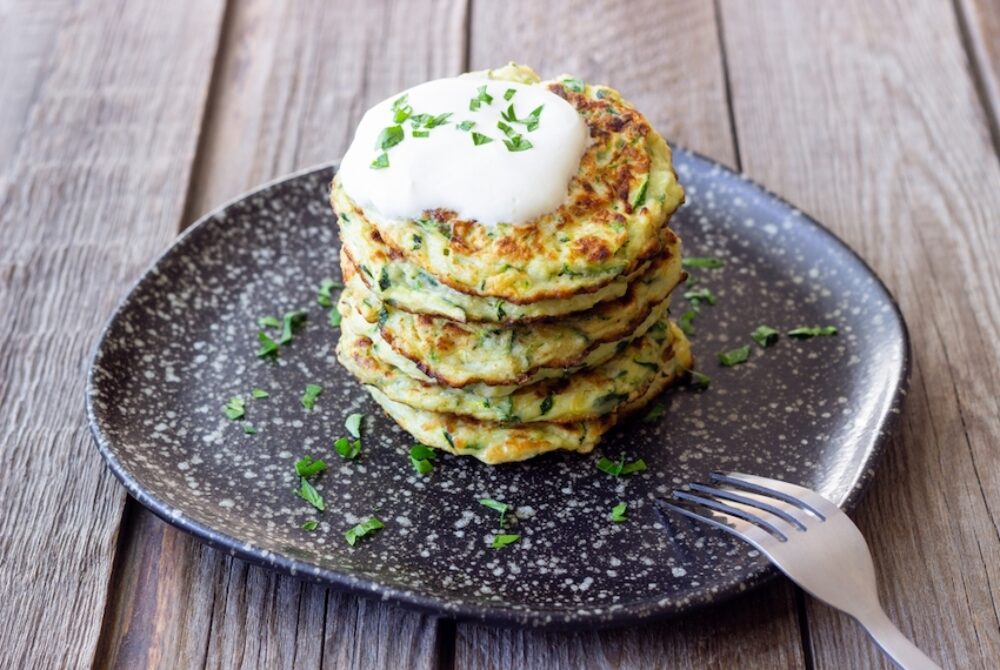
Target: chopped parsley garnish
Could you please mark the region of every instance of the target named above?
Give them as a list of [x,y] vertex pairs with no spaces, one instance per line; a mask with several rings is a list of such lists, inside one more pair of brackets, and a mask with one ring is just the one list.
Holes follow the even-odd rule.
[[709,376],[695,370],[689,370],[690,378],[689,384],[696,389],[702,390],[709,387],[711,380]]
[[281,321],[277,317],[271,316],[266,316],[258,319],[258,322],[261,328],[269,327],[280,328],[281,326]]
[[282,333],[278,344],[285,345],[292,341],[295,332],[305,321],[307,317],[306,312],[300,311],[295,311],[284,314],[282,321]]
[[360,453],[362,445],[360,438],[352,441],[346,437],[341,437],[334,441],[334,448],[342,458],[349,460],[355,459]]
[[396,123],[401,123],[411,116],[413,109],[408,103],[408,95],[404,94],[393,102],[392,106],[392,110],[394,113],[393,118]]
[[539,106],[530,112],[528,116],[522,119],[518,118],[512,103],[505,111],[501,113],[502,118],[509,123],[516,123],[525,125],[529,132],[537,129],[541,112],[543,111],[544,105]]
[[504,529],[505,521],[505,516],[509,508],[508,504],[489,498],[485,498],[477,501],[482,505],[499,513],[500,514],[499,521],[499,527]]
[[245,434],[256,434],[256,428],[251,424],[247,422],[243,424],[243,430]]
[[325,462],[321,459],[314,459],[307,455],[295,462],[295,468],[298,475],[305,478],[311,477],[326,470],[327,466]]
[[497,549],[505,547],[518,541],[520,538],[520,534],[499,534],[494,537],[490,548]]
[[414,130],[411,135],[415,138],[426,138],[430,135],[429,131]]
[[261,345],[257,353],[257,357],[265,357],[276,353],[279,347],[278,343],[273,340],[268,334],[262,331],[258,331],[258,339]]
[[683,295],[684,298],[690,301],[704,301],[711,305],[715,305],[716,301],[714,294],[712,294],[711,290],[707,288],[702,288],[702,289],[686,291]]
[[404,138],[404,133],[401,125],[395,125],[384,128],[381,132],[376,141],[376,149],[381,149],[383,152],[400,143]]
[[329,316],[329,325],[335,328],[339,328],[341,324],[342,320],[342,316],[337,308],[338,307],[332,307]]
[[834,326],[827,326],[823,327],[800,327],[787,332],[787,336],[800,339],[806,339],[819,336],[833,336],[838,334],[838,329]]
[[304,478],[300,477],[300,487],[295,493],[319,511],[325,510],[325,503],[322,497],[311,483]]
[[661,404],[658,403],[653,406],[646,414],[643,418],[643,423],[653,423],[660,419],[665,413],[665,407]]
[[682,260],[682,267],[687,268],[694,268],[715,269],[723,267],[725,265],[725,261],[721,259],[713,257],[684,257]]
[[682,314],[678,320],[678,325],[684,334],[690,336],[695,334],[693,323],[693,321],[698,312],[692,310],[688,310]]
[[724,366],[731,367],[744,363],[748,360],[750,351],[750,345],[745,345],[736,349],[725,352],[718,353],[719,362]]
[[486,84],[477,88],[477,96],[471,99],[469,105],[470,111],[477,111],[483,103],[488,105],[492,103],[493,97],[488,94]]
[[584,91],[584,83],[579,79],[573,78],[570,78],[562,80],[563,85],[570,90],[574,92],[580,93]]
[[613,476],[627,475],[647,470],[647,466],[642,458],[627,464],[624,461],[624,453],[617,461],[612,461],[606,457],[601,457],[596,465],[599,470]]
[[532,148],[533,144],[529,141],[525,139],[520,135],[516,135],[512,137],[504,140],[504,144],[510,152],[515,152],[524,151]]
[[359,413],[353,413],[345,420],[345,426],[348,432],[353,438],[361,438],[360,431],[361,424],[366,415]]
[[510,101],[512,97],[516,94],[516,89],[511,88],[506,90],[503,96],[506,101]]
[[625,521],[627,517],[626,518],[627,503],[621,502],[614,506],[611,511],[610,518],[613,522],[618,523]]
[[243,417],[245,413],[245,402],[242,396],[233,396],[228,400],[224,410],[225,415],[231,420],[237,420]]
[[261,399],[268,398],[269,394],[266,390],[259,388],[252,388],[251,394],[254,399]]
[[548,395],[542,400],[540,407],[540,415],[545,415],[550,411],[553,406],[554,402],[552,395]]
[[410,450],[409,454],[412,466],[417,473],[423,475],[430,473],[434,469],[431,461],[436,459],[437,455],[436,451],[422,444],[415,444]]
[[347,542],[350,546],[354,546],[358,540],[384,527],[383,522],[376,517],[373,516],[349,529],[344,535]]
[[372,169],[384,169],[389,167],[389,159],[387,153],[384,152],[380,154],[371,162],[370,167]]
[[315,530],[318,526],[318,522],[314,519],[310,519],[303,523],[302,529],[310,532]]
[[453,113],[444,113],[427,119],[424,123],[424,128],[431,129],[443,125],[448,122]]
[[323,307],[328,308],[333,306],[332,290],[345,288],[343,284],[332,279],[327,278],[322,280],[317,293],[317,303]]
[[776,330],[765,325],[760,325],[751,333],[751,337],[761,348],[767,348],[777,343],[779,338],[779,331]]
[[300,400],[301,404],[305,409],[312,410],[315,405],[316,399],[322,394],[323,390],[321,386],[316,384],[307,384],[303,395]]
[[493,138],[478,132],[473,131],[471,135],[473,143],[477,146],[493,142]]
[[472,129],[476,125],[476,121],[465,120],[460,123],[455,125],[457,128],[464,131],[468,131]]

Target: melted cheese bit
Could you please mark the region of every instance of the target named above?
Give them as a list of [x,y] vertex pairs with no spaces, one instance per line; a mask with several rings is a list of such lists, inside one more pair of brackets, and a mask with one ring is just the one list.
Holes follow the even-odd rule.
[[[481,74],[429,81],[377,104],[364,115],[341,165],[340,176],[346,193],[374,216],[392,219],[419,219],[425,210],[442,209],[455,211],[459,217],[491,226],[501,223],[520,224],[557,209],[567,197],[569,181],[577,172],[589,138],[587,126],[573,106],[542,86],[487,79]],[[512,104],[517,121],[510,121],[509,109]]]

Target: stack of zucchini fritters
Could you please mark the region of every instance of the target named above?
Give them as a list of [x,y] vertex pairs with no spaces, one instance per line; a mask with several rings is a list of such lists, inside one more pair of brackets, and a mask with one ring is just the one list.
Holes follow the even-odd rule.
[[566,77],[543,83],[529,68],[510,66],[490,72],[491,78],[545,86],[574,105],[590,128],[590,142],[561,208],[522,225],[484,226],[443,210],[428,211],[417,220],[386,220],[357,206],[335,177],[330,194],[342,234],[341,264],[346,286],[338,307],[343,318],[338,358],[392,418],[423,444],[493,463],[522,460],[555,449],[588,452],[620,417],[643,406],[692,365],[691,353],[684,335],[668,319],[669,294],[682,278],[680,241],[666,225],[683,198],[665,141],[615,90]]

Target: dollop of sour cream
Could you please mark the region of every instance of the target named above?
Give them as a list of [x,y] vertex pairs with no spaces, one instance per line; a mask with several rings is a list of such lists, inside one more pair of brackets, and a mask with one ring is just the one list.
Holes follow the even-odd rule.
[[572,105],[542,86],[487,79],[481,73],[426,82],[377,104],[365,113],[339,169],[344,190],[354,201],[377,216],[389,219],[418,219],[425,211],[440,208],[455,211],[460,218],[491,226],[501,223],[520,224],[557,209],[567,197],[569,181],[577,172],[589,138],[587,124]]

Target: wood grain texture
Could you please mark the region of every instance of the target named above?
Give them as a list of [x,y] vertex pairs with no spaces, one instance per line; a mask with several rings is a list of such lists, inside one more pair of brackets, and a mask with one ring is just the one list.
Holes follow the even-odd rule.
[[[406,86],[461,71],[464,57],[465,4],[461,2],[310,2],[276,3],[262,0],[236,3],[229,13],[211,98],[211,105],[186,212],[189,220],[262,182],[317,163],[338,158],[346,148],[360,117],[368,107]],[[206,547],[132,504],[130,534],[125,541],[106,632],[107,663],[119,667],[244,667],[429,668],[437,665],[441,627],[434,618],[342,594],[253,566]],[[411,28],[415,16],[426,26],[418,32]],[[408,35],[407,39],[387,39],[388,35]]]
[[1000,4],[994,0],[955,0],[958,16],[968,54],[986,111],[989,115],[995,150],[1000,153]]
[[[871,541],[890,617],[947,668],[989,668],[1000,658],[1000,472],[996,457],[1000,434],[1000,360],[996,355],[996,333],[1000,331],[1000,243],[1000,171],[964,53],[953,7],[945,2],[807,2],[751,3],[725,0],[721,11],[731,79],[733,107],[744,170],[815,215],[862,253],[894,292],[910,325],[915,360],[912,387],[901,430],[857,516],[863,532]],[[852,620],[811,602],[808,618],[817,668],[889,667]]]
[[0,461],[0,667],[87,667],[94,657],[125,494],[96,453],[83,413],[84,374],[100,327],[128,283],[176,231],[201,123],[221,17],[219,2],[175,2],[160,7],[147,3],[123,3],[111,16],[105,3],[80,3],[38,6],[34,11],[6,7],[0,34],[0,80],[3,84],[3,179],[0,183],[0,309],[7,325],[0,361],[0,423],[6,431]]
[[[591,81],[605,82],[623,92],[666,137],[734,166],[737,160],[730,126],[716,19],[711,2],[659,2],[645,1],[628,3],[609,1],[581,5],[568,2],[476,2],[473,6],[470,37],[470,69],[492,67],[512,60],[533,66],[544,78],[567,72]],[[631,629],[579,635],[498,629],[462,623],[457,626],[455,664],[459,668],[580,668],[734,667],[745,663],[756,667],[783,668],[804,666],[794,589],[783,581],[698,616]]]

